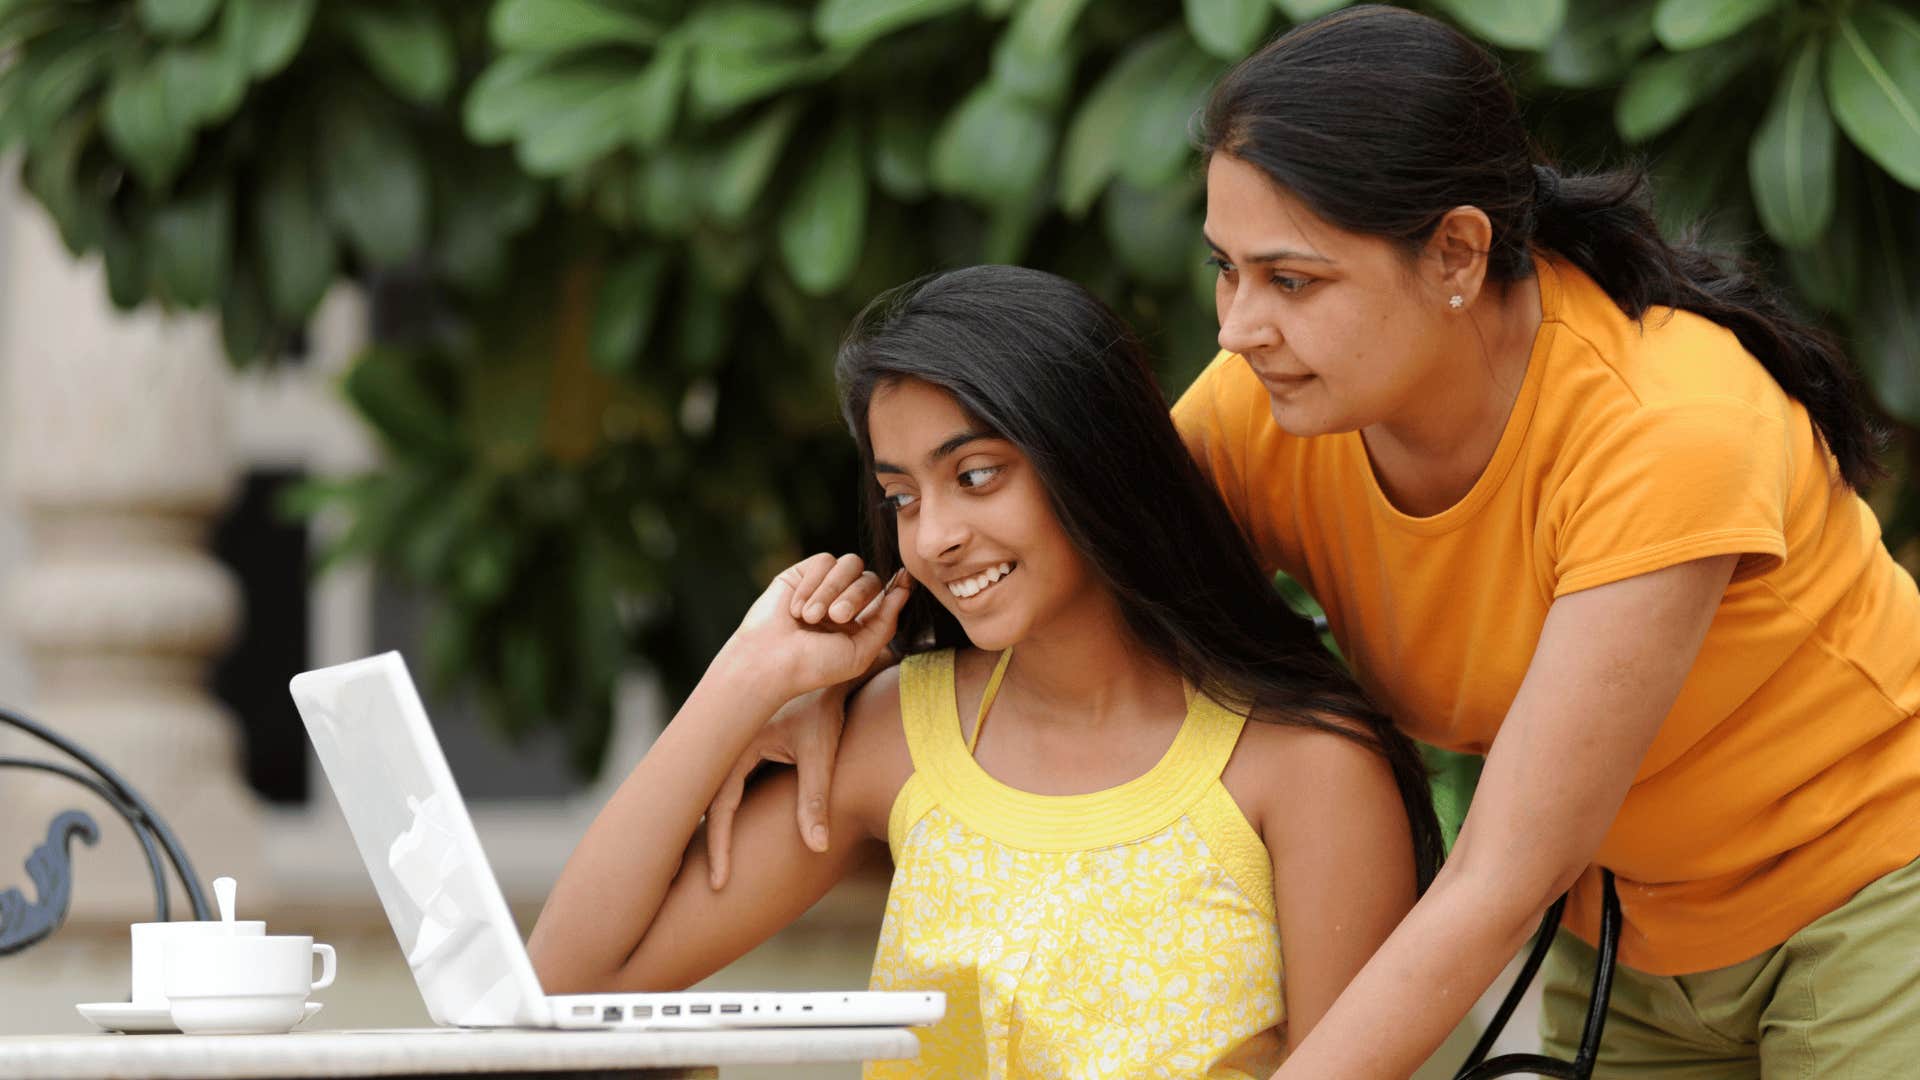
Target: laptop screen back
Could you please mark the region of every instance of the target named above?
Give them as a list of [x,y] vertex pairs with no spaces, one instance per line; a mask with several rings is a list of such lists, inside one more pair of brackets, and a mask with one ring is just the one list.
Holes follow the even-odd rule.
[[290,682],[291,693],[427,1007],[436,1023],[464,1026],[547,1026],[550,1022],[545,998],[407,669],[399,653],[391,653],[300,674]]

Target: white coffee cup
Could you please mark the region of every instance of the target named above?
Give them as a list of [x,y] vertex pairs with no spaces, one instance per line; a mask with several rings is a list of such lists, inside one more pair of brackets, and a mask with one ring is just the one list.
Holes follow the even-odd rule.
[[264,921],[250,920],[229,924],[218,921],[179,921],[136,923],[131,925],[131,999],[133,1004],[150,1008],[164,1009],[168,1004],[164,986],[164,947],[168,942],[218,936],[263,936],[265,931]]
[[[331,945],[315,943],[309,935],[280,935],[190,938],[169,942],[165,950],[165,989],[173,1022],[184,1032],[205,1034],[286,1031],[301,1019],[310,992],[331,986],[337,973],[337,958]],[[312,960],[317,956],[322,960],[322,973],[317,980],[312,974]]]

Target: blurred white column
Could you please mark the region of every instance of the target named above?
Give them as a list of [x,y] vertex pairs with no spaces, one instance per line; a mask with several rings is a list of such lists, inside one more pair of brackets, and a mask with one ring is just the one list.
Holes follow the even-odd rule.
[[[177,832],[203,881],[224,873],[263,885],[257,803],[239,773],[237,725],[206,689],[208,669],[235,631],[240,604],[234,580],[203,546],[209,521],[232,496],[236,478],[225,407],[228,375],[214,322],[205,316],[171,317],[149,307],[129,315],[111,309],[97,258],[75,262],[38,206],[18,196],[0,204],[7,219],[4,288],[0,295],[0,365],[4,365],[4,455],[7,493],[28,531],[27,557],[5,568],[5,609],[29,663],[32,697],[14,704],[102,757],[138,789]],[[0,771],[0,884],[26,883],[17,863],[56,810],[84,806],[103,826],[101,845],[76,852],[75,918],[151,918],[153,896],[143,857],[124,824],[89,794],[64,781]]]

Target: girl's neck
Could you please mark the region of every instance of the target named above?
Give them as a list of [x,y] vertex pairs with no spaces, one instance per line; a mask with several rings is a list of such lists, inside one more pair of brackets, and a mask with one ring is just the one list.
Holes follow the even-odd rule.
[[1062,612],[1019,642],[996,701],[1018,700],[1021,713],[1049,722],[1077,726],[1098,726],[1117,716],[1137,715],[1168,695],[1168,687],[1179,687],[1179,674],[1139,642],[1126,624],[1116,601],[1104,591],[1072,610]]

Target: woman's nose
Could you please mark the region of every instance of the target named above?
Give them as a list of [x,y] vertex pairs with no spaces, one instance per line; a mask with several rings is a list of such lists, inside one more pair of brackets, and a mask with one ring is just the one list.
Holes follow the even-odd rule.
[[1278,328],[1257,303],[1252,302],[1251,298],[1230,297],[1220,305],[1218,343],[1221,348],[1231,353],[1240,354],[1272,348],[1280,343]]

